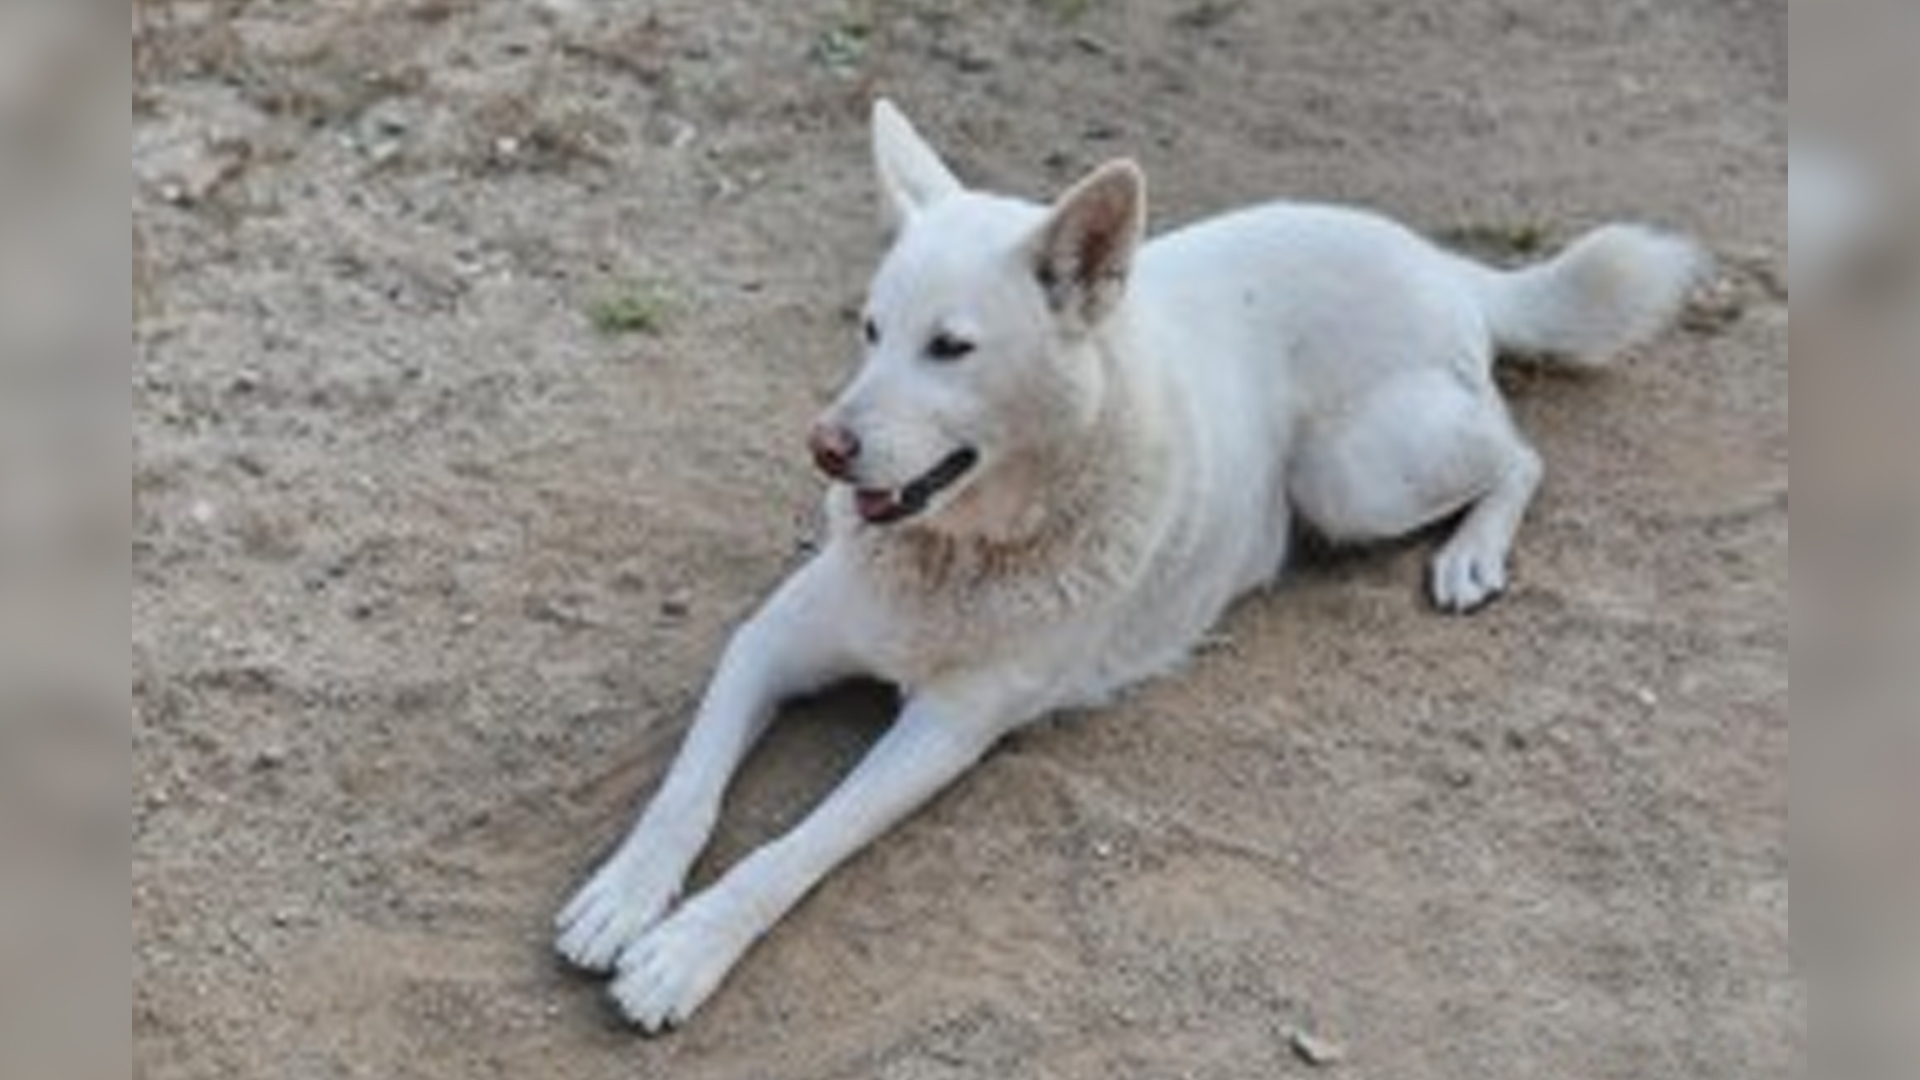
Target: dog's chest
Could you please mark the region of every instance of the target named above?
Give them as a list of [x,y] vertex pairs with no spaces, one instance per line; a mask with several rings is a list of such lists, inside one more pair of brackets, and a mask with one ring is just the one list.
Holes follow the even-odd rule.
[[860,566],[880,614],[864,652],[876,674],[911,691],[949,675],[998,667],[1022,668],[1030,681],[1050,686],[1048,708],[1095,704],[1131,683],[1162,673],[1182,661],[1236,595],[1272,576],[1284,552],[1284,526],[1275,537],[1263,513],[1243,505],[1226,520],[1190,518],[1161,533],[1146,548],[1090,542],[1074,545],[1069,557],[1027,561],[922,551],[895,546],[865,550]]
[[949,564],[919,562],[894,551],[889,558],[869,559],[865,567],[882,612],[874,640],[869,643],[870,660],[880,675],[907,688],[925,686],[950,673],[993,665],[1019,653],[1071,617],[1077,605],[1069,583],[1037,574],[961,559]]

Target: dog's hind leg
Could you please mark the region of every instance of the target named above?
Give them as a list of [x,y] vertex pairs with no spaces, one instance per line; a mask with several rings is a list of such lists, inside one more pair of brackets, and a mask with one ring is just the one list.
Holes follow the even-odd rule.
[[1402,535],[1466,509],[1467,513],[1433,560],[1431,586],[1434,602],[1445,611],[1468,611],[1484,603],[1506,588],[1506,559],[1521,520],[1542,476],[1540,458],[1517,432],[1492,382],[1474,383],[1455,371],[1438,368],[1398,375],[1340,411],[1307,418],[1289,477],[1289,493],[1305,518],[1335,541],[1366,541]]
[[734,635],[682,747],[660,790],[622,844],[557,917],[558,951],[575,965],[591,970],[609,970],[622,952],[660,920],[681,890],[686,875],[711,836],[728,785],[745,756],[764,731],[782,700],[817,688],[852,672],[837,629],[844,616],[835,577],[844,570],[824,555],[795,574]]
[[1430,586],[1435,603],[1445,611],[1462,612],[1473,610],[1505,590],[1507,583],[1507,560],[1520,524],[1544,471],[1538,453],[1510,431],[1511,438],[1489,473],[1490,484],[1433,558]]

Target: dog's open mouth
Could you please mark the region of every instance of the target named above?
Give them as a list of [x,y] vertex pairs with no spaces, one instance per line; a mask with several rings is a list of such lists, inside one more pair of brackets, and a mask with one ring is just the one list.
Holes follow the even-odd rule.
[[898,489],[855,489],[855,505],[860,517],[868,523],[885,526],[904,521],[923,512],[934,498],[960,480],[978,464],[979,455],[973,448],[962,448],[949,455],[925,474]]

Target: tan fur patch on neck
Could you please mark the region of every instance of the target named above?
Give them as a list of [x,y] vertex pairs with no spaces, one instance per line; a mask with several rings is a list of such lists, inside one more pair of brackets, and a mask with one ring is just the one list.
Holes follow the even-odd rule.
[[927,528],[885,529],[854,526],[850,539],[879,591],[914,629],[916,653],[956,659],[989,651],[1015,627],[1025,630],[1060,620],[1125,594],[1146,570],[1153,550],[1168,526],[1165,494],[1170,457],[1164,436],[1137,406],[1136,396],[1123,380],[1114,380],[1112,397],[1093,430],[1057,461],[1011,463],[1025,492],[1010,502],[1012,519],[1030,523],[1026,528],[958,534]]

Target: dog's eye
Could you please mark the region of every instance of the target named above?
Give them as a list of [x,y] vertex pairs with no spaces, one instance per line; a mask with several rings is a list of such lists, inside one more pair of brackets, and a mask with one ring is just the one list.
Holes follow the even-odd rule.
[[868,317],[863,320],[862,329],[862,335],[865,342],[868,346],[874,346],[878,344],[880,339],[880,331],[876,321],[872,317]]
[[928,356],[938,361],[949,362],[961,359],[972,353],[976,348],[975,343],[945,332],[936,335],[929,343],[927,350]]

